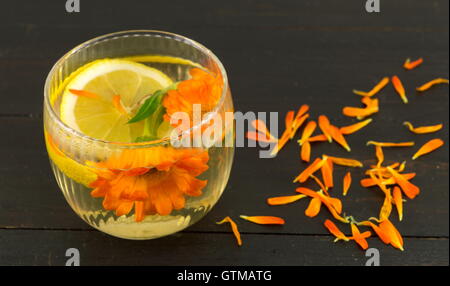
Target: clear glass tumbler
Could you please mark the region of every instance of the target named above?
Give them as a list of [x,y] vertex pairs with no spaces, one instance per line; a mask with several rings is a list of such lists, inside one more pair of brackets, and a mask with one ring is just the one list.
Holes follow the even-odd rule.
[[[200,44],[185,37],[160,31],[140,30],[113,33],[90,40],[76,47],[63,56],[52,68],[46,80],[44,92],[44,127],[45,139],[51,165],[58,184],[64,196],[71,207],[81,218],[94,228],[114,236],[129,239],[151,239],[172,234],[189,226],[201,219],[216,203],[224,190],[228,180],[233,159],[234,146],[223,142],[230,137],[234,137],[234,124],[223,126],[223,134],[220,138],[223,144],[215,144],[209,147],[175,147],[169,137],[132,145],[128,142],[111,142],[90,137],[64,123],[60,116],[61,98],[71,80],[90,63],[100,59],[125,59],[134,61],[162,71],[174,82],[190,79],[189,71],[193,68],[199,68],[220,78],[220,98],[208,114],[222,116],[227,112],[233,113],[233,104],[225,70],[222,64],[212,52]],[[197,128],[203,129],[209,123],[203,120],[184,132],[190,133]]]

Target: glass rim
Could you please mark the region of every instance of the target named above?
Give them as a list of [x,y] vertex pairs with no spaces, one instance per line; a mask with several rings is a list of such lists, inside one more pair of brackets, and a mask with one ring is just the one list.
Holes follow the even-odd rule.
[[62,121],[55,111],[50,101],[50,82],[52,77],[55,73],[57,68],[69,57],[84,48],[88,47],[92,44],[107,40],[111,38],[127,36],[152,35],[158,35],[173,40],[185,43],[197,49],[211,58],[218,67],[221,74],[222,82],[222,93],[219,100],[211,111],[207,113],[207,116],[198,123],[187,130],[183,131],[183,134],[188,133],[192,133],[194,129],[199,128],[215,117],[219,110],[224,103],[228,90],[228,80],[226,71],[223,65],[216,55],[212,51],[196,41],[178,34],[157,30],[137,29],[139,30],[126,30],[105,34],[88,40],[76,46],[59,58],[49,72],[46,78],[44,88],[44,107],[47,111],[51,121],[56,123],[59,128],[75,136],[94,143],[113,145],[124,148],[141,148],[155,146],[170,141],[170,137],[167,137],[155,140],[135,143],[131,142],[119,142],[109,141],[91,137],[71,127]]

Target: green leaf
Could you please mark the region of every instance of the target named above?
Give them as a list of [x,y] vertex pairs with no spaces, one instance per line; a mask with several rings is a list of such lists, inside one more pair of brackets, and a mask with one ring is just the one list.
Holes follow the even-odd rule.
[[162,96],[165,94],[163,90],[158,90],[149,98],[143,103],[134,117],[128,121],[129,124],[132,123],[138,122],[152,115],[161,103]]
[[178,88],[177,87],[178,83],[175,83],[165,88],[157,91],[142,104],[135,116],[128,121],[129,124],[132,123],[138,122],[147,118],[153,114],[161,105],[162,99],[165,94],[170,90]]

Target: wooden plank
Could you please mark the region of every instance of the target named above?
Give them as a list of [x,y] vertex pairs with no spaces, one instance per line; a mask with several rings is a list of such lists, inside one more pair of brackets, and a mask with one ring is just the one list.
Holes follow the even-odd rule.
[[[113,238],[96,232],[84,231],[41,231],[19,230],[0,230],[0,265],[65,265],[66,260],[65,253],[68,248],[77,248],[80,253],[80,264],[85,266],[90,265],[153,265],[166,266],[170,265],[211,266],[231,266],[328,265],[346,265],[364,266],[367,260],[365,252],[354,243],[333,243],[331,237],[325,236],[291,236],[244,234],[243,239],[244,243],[241,248],[236,245],[233,236],[229,233],[210,234],[206,233],[183,233],[156,240],[144,241],[130,241]],[[384,244],[377,239],[370,239],[370,247],[377,248],[380,253],[380,264],[385,266],[392,265],[448,265],[448,239],[428,239],[406,238],[405,243],[406,250],[402,252]]]
[[[91,229],[77,217],[66,203],[56,184],[50,169],[42,137],[41,119],[33,118],[1,118],[0,133],[4,135],[0,141],[0,156],[5,161],[0,167],[0,227],[80,229]],[[263,233],[308,234],[327,234],[322,224],[325,219],[330,217],[325,209],[316,219],[307,218],[303,214],[308,202],[307,198],[291,205],[274,207],[268,206],[264,201],[271,196],[294,194],[294,188],[300,185],[290,182],[306,164],[300,163],[297,157],[298,148],[293,141],[275,159],[258,159],[257,148],[238,148],[230,180],[226,190],[220,201],[204,219],[188,230],[195,231],[221,232],[221,228],[214,223],[228,214],[237,219],[239,214],[256,215],[274,215],[284,217],[288,223],[282,227],[266,227],[239,220],[239,224],[244,232]],[[399,224],[394,213],[393,220],[404,235],[417,236],[448,237],[449,214],[448,177],[448,148],[441,149],[413,163],[408,161],[408,168],[418,173],[413,182],[422,188],[422,194],[416,199],[405,204],[405,217],[403,222]],[[380,192],[359,187],[357,183],[362,176],[362,169],[352,171],[355,182],[347,197],[343,199],[344,211],[359,220],[377,215],[383,199]],[[374,163],[373,149],[365,146],[366,139],[383,139],[382,135],[390,136],[394,141],[404,137],[408,140],[413,138],[401,125],[394,130],[382,128],[389,125],[389,122],[380,123],[375,122],[371,133],[367,130],[351,137],[350,143],[354,148],[351,156],[362,160],[367,164]],[[334,145],[322,144],[313,147],[313,154],[318,155],[324,153],[333,155],[348,156],[347,152]],[[390,150],[386,152],[387,159],[399,161],[405,159],[412,154],[412,149],[405,150]],[[346,169],[336,167],[336,190],[331,193],[341,198],[340,183]],[[448,143],[448,129],[446,129],[444,138]],[[308,182],[305,186],[316,188],[313,183]],[[378,137],[368,137],[375,130]],[[424,142],[426,138],[420,138],[419,142]],[[348,231],[347,226],[342,227]]]
[[[7,40],[0,43],[0,94],[15,96],[3,96],[0,114],[32,113],[37,114],[41,113],[42,89],[46,75],[55,61],[71,48],[92,37],[119,30],[134,28],[156,28],[186,35],[203,43],[217,54],[228,69],[237,107],[243,110],[258,108],[250,103],[255,103],[255,97],[267,106],[273,106],[273,94],[280,94],[280,111],[297,99],[304,101],[331,102],[330,95],[347,93],[356,86],[369,87],[381,76],[401,71],[400,66],[406,57],[426,57],[426,64],[419,71],[407,74],[418,83],[437,76],[448,77],[448,1],[435,1],[433,5],[422,1],[391,1],[383,4],[383,12],[375,16],[364,13],[361,1],[354,0],[343,6],[339,1],[322,1],[320,5],[312,1],[293,1],[275,5],[269,1],[226,1],[220,4],[204,1],[194,5],[184,5],[183,1],[168,2],[155,9],[151,2],[133,2],[88,1],[79,15],[68,15],[63,10],[63,6],[47,1],[11,2],[0,10],[0,30]],[[133,5],[142,9],[130,9]],[[130,18],[134,24],[130,26]]]

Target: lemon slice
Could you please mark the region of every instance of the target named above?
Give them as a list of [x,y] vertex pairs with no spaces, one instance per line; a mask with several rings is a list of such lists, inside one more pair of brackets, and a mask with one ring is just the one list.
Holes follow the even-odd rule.
[[[60,117],[63,122],[73,128],[93,138],[114,142],[131,142],[143,133],[144,123],[142,122],[127,124],[139,107],[140,102],[146,97],[158,90],[167,87],[173,83],[169,77],[160,71],[142,64],[130,61],[118,59],[105,59],[88,64],[89,66],[80,68],[81,70],[67,85],[62,96],[60,110]],[[98,96],[96,98],[76,95],[69,90],[82,90]],[[121,100],[115,102],[117,98]]]
[[97,179],[97,175],[88,167],[79,163],[72,159],[67,156],[60,150],[55,145],[49,134],[44,129],[44,135],[48,153],[51,160],[58,168],[58,169],[68,177],[77,182],[87,187],[89,186],[89,184]]

